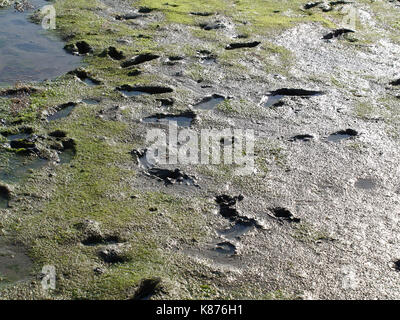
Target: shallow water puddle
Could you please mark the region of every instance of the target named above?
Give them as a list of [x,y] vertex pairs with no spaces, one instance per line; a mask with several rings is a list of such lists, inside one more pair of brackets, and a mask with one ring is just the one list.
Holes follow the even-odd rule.
[[179,127],[190,127],[196,115],[192,112],[183,112],[185,113],[177,114],[178,115],[170,114],[157,114],[153,116],[147,117],[142,119],[142,122],[147,123],[160,124],[164,124],[168,125],[170,121],[176,122]]
[[226,238],[231,239],[237,239],[246,234],[252,230],[257,227],[255,222],[251,221],[247,221],[249,222],[239,222],[233,225],[231,228],[224,230],[219,231],[218,233]]
[[171,121],[172,121],[176,122],[178,126],[183,127],[190,127],[192,122],[193,118],[182,116],[172,116],[160,117],[155,116],[151,117],[148,117],[141,120],[145,123],[158,123],[167,124]]
[[195,105],[194,106],[195,109],[204,110],[212,110],[216,108],[216,106],[225,101],[225,97],[215,94],[213,96],[204,98],[204,99]]
[[32,260],[28,256],[25,249],[21,246],[8,242],[4,238],[0,237],[0,287],[8,284],[29,279],[32,269],[33,265]]
[[366,190],[372,190],[376,188],[376,183],[373,179],[367,178],[361,178],[356,181],[355,186],[356,188]]
[[4,161],[0,166],[0,181],[7,183],[15,183],[25,178],[31,174],[33,170],[36,170],[41,168],[47,164],[48,160],[39,158],[36,157],[32,159],[17,155],[15,155],[10,158]]
[[[35,10],[26,10],[24,13],[16,12],[12,5],[9,7],[0,9],[0,24],[2,28],[0,31],[0,86],[4,86],[19,81],[40,81],[59,76],[76,67],[80,64],[81,58],[71,55],[64,51],[64,44],[54,34],[33,23],[28,20],[29,15]],[[49,3],[43,0],[30,0],[30,3],[37,9]]]
[[73,102],[65,104],[57,107],[58,111],[57,111],[51,115],[48,116],[47,119],[49,122],[61,119],[66,117],[69,116],[72,111],[76,106],[76,103],[71,103]]
[[281,101],[284,97],[289,96],[295,96],[303,98],[306,98],[314,96],[319,96],[324,94],[324,92],[320,91],[307,90],[301,89],[293,89],[283,88],[270,92],[270,94],[264,97],[263,98],[261,102],[265,107],[280,106],[283,104]]
[[337,132],[330,135],[327,139],[330,142],[338,142],[342,140],[352,138],[358,135],[358,132],[352,129],[348,129],[346,130],[342,130]]
[[159,86],[135,86],[135,87],[128,85],[124,85],[122,86],[117,88],[117,90],[121,92],[124,96],[128,97],[137,96],[145,94],[147,95],[160,94],[169,93],[173,92],[173,89],[171,88]]

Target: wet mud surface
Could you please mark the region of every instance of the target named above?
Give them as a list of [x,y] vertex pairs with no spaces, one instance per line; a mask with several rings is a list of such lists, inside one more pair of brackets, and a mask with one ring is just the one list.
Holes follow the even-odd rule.
[[[60,278],[65,288],[57,297],[76,297],[70,292],[82,292],[82,297],[95,298],[96,288],[113,288],[111,293],[100,292],[98,297],[128,297],[139,300],[163,298],[268,298],[271,292],[283,292],[286,299],[396,299],[400,298],[399,201],[400,193],[398,155],[400,151],[398,98],[400,41],[388,24],[379,19],[380,8],[398,13],[399,7],[388,1],[379,7],[357,0],[354,5],[359,10],[361,27],[351,30],[343,27],[336,14],[350,4],[338,2],[297,3],[284,10],[276,7],[268,14],[284,21],[266,36],[253,26],[258,20],[247,21],[202,7],[190,8],[143,1],[133,9],[124,1],[103,0],[104,9],[95,14],[105,20],[101,32],[112,34],[118,27],[125,28],[116,39],[102,42],[87,35],[87,41],[71,36],[66,48],[71,54],[93,59],[84,70],[72,68],[65,72],[58,100],[40,104],[33,131],[15,130],[8,117],[2,123],[2,148],[13,155],[1,158],[0,177],[0,211],[19,218],[22,207],[28,215],[20,221],[22,230],[28,230],[23,240],[63,270]],[[170,121],[177,122],[178,128],[200,133],[202,129],[252,129],[255,133],[255,167],[249,175],[237,176],[235,167],[218,164],[160,164],[147,157],[153,149],[145,134],[151,129],[167,129]],[[31,263],[21,248],[0,244],[0,275],[18,282],[28,276]],[[37,98],[38,93],[23,89],[0,93],[4,100],[24,94]],[[23,181],[36,179],[38,200],[32,197]],[[35,231],[31,229],[36,216],[31,212],[40,212],[44,226]],[[217,138],[219,146],[238,146],[236,139]],[[7,254],[12,250],[22,268],[19,274]],[[155,41],[144,50],[136,42]],[[195,20],[175,21],[177,16]],[[296,18],[297,23],[283,23]]]

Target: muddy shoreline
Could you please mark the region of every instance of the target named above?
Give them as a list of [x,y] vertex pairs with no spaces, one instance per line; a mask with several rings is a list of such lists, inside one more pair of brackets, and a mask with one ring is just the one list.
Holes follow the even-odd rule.
[[[400,297],[399,248],[399,204],[400,188],[397,156],[400,151],[399,134],[399,92],[400,42],[397,19],[400,9],[397,3],[389,1],[374,3],[355,1],[351,4],[307,4],[303,1],[243,1],[228,5],[222,0],[208,6],[177,1],[169,4],[151,0],[129,1],[56,1],[58,34],[64,39],[65,53],[83,60],[82,67],[75,66],[51,81],[19,83],[0,90],[0,247],[6,254],[0,256],[3,266],[12,265],[12,251],[23,268],[19,277],[12,267],[0,271],[0,299],[396,299]],[[237,176],[237,166],[150,163],[145,157],[151,150],[145,136],[150,129],[168,130],[168,120],[177,120],[179,130],[188,129],[197,134],[206,129],[252,129],[255,133],[255,167],[250,175]],[[44,265],[55,266],[57,274],[56,290],[42,290],[41,271]],[[357,25],[351,32],[341,24],[349,6],[357,12]],[[223,146],[238,144],[236,139],[220,139]]]

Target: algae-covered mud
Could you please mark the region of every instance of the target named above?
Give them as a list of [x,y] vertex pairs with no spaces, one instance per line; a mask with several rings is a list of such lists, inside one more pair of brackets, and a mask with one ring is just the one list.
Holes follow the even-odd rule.
[[205,1],[172,0],[76,0],[38,1],[5,1],[0,9],[0,252],[0,299],[258,299],[400,299],[400,177],[398,156],[400,152],[399,118],[400,94],[400,3],[396,1],[343,1],[221,0]]

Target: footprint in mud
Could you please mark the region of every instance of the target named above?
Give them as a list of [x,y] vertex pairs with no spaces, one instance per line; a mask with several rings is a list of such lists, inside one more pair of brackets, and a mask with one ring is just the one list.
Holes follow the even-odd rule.
[[294,217],[294,216],[288,209],[281,207],[275,207],[277,208],[272,208],[269,210],[273,213],[273,217],[278,219],[281,222],[298,223],[300,223],[301,219],[299,218]]
[[92,53],[93,53],[93,48],[85,41],[79,41],[74,44],[69,44],[64,47],[65,50],[70,53],[76,55],[88,55]]
[[10,189],[6,186],[0,185],[0,209],[5,209],[9,207],[9,202],[11,199],[11,193]]
[[300,141],[304,142],[308,142],[314,139],[314,136],[307,134],[300,134],[302,135],[297,135],[290,138],[288,141],[293,142]]
[[136,13],[132,13],[124,15],[119,15],[115,16],[115,19],[118,20],[133,20],[144,17],[144,15]]
[[75,158],[76,154],[76,142],[72,139],[66,139],[62,141],[62,150],[59,151],[59,164],[65,164],[69,163]]
[[69,74],[76,76],[79,80],[86,84],[90,86],[96,86],[102,84],[102,82],[101,81],[96,79],[90,75],[89,74],[86,70],[82,69],[77,69],[68,73]]
[[323,39],[327,40],[340,37],[349,33],[354,33],[355,31],[349,29],[341,28],[342,29],[337,29],[323,36]]
[[84,219],[83,221],[74,225],[76,229],[80,231],[82,234],[83,239],[81,243],[86,246],[91,246],[108,245],[119,244],[125,242],[119,235],[112,235],[103,233],[100,227],[100,223],[94,220],[88,219]]
[[35,93],[38,93],[40,90],[36,88],[32,87],[21,87],[19,88],[9,89],[0,91],[0,97],[10,98],[23,96],[28,95],[28,96]]
[[47,116],[47,121],[51,122],[52,121],[59,120],[63,118],[65,118],[70,115],[73,110],[77,105],[77,103],[73,102],[69,102],[58,106],[54,108],[54,112]]
[[345,129],[347,130],[342,130],[332,134],[327,138],[327,141],[332,142],[340,142],[341,140],[353,138],[359,135],[359,134],[356,130],[350,129]]
[[107,56],[114,60],[122,60],[126,58],[123,52],[123,51],[117,49],[116,47],[111,46],[106,49],[100,54],[100,57],[107,57]]
[[214,15],[214,13],[210,12],[190,12],[191,15],[206,17],[209,16]]
[[132,300],[148,300],[153,296],[162,291],[161,280],[161,278],[156,278],[142,279],[139,284],[138,288],[135,292],[134,297],[133,295]]
[[214,64],[217,62],[217,57],[211,52],[207,50],[198,50],[197,53],[197,57],[198,57],[201,64],[209,65]]
[[[250,218],[243,215],[241,213],[236,207],[238,202],[242,201],[245,198],[241,195],[232,197],[228,195],[223,194],[216,197],[215,200],[219,206],[220,210],[220,215],[225,218],[230,220],[230,221],[235,223],[233,229],[243,229],[243,227],[254,227],[262,229],[263,228],[262,224],[257,221],[253,218]],[[228,233],[232,231],[232,229],[227,231]]]
[[125,96],[128,97],[144,95],[150,95],[159,94],[170,93],[174,91],[172,88],[160,86],[135,86],[125,85],[115,88]]
[[169,56],[165,62],[164,63],[165,65],[174,66],[182,63],[182,62],[185,58],[182,56],[178,56],[178,55],[176,56]]
[[127,68],[147,62],[160,58],[160,56],[158,55],[153,54],[149,53],[145,53],[147,54],[141,54],[128,60],[123,62],[121,65],[122,68]]
[[397,260],[393,262],[393,266],[396,271],[400,272],[400,260]]
[[220,254],[231,256],[237,254],[237,249],[235,245],[227,241],[225,241],[223,242],[217,243],[216,248],[215,246],[215,251]]
[[141,151],[137,150],[133,150],[131,153],[136,160],[138,166],[145,170],[145,174],[160,181],[164,182],[165,186],[173,185],[177,184],[189,186],[200,187],[197,183],[197,179],[195,176],[191,176],[178,169],[173,170],[160,168],[156,168],[157,162],[156,158],[152,158],[149,154],[148,149]]
[[213,95],[205,98],[201,100],[201,101],[194,105],[194,108],[200,110],[212,110],[216,108],[219,104],[226,100],[226,98],[220,95],[216,94]]
[[131,261],[131,257],[128,255],[124,249],[124,244],[121,244],[117,243],[119,244],[112,244],[108,245],[103,249],[98,252],[99,257],[105,262],[111,264],[116,264],[123,263]]
[[224,49],[228,50],[232,50],[246,48],[252,48],[256,47],[262,43],[258,41],[253,41],[255,42],[248,42],[232,43],[225,47],[227,48]]
[[377,185],[375,181],[373,179],[369,178],[359,178],[355,183],[355,187],[359,189],[366,190],[372,190],[376,189]]
[[167,99],[157,99],[155,100],[159,103],[159,107],[164,108],[168,108],[174,105],[174,100],[171,98]]
[[171,185],[178,184],[200,188],[201,187],[197,184],[196,177],[187,175],[187,174],[178,169],[173,170],[157,168],[151,168],[147,170],[148,175],[152,177],[158,178],[159,180],[164,182],[166,186]]
[[32,128],[28,127],[21,127],[23,128],[19,128],[15,131],[10,132],[4,131],[6,132],[0,132],[0,135],[6,137],[9,142],[16,140],[26,139],[30,137],[33,133],[34,132]]
[[196,118],[196,114],[192,111],[187,111],[179,114],[165,114],[161,113],[150,116],[142,119],[142,122],[146,123],[159,124],[164,124],[168,125],[170,121],[172,121],[176,122],[179,127],[190,127],[195,119]]
[[273,91],[271,91],[268,95],[263,97],[261,100],[260,104],[266,107],[272,107],[270,106],[276,107],[281,106],[284,104],[280,100],[286,96],[294,96],[302,98],[308,98],[310,97],[323,95],[325,93],[322,91],[310,90],[291,88],[283,88]]
[[206,23],[202,23],[199,25],[202,29],[207,31],[214,30],[225,29],[226,27],[226,26],[222,21],[218,20],[215,20],[217,21]]
[[254,220],[250,220],[246,221],[238,221],[231,226],[230,228],[218,231],[218,234],[224,237],[225,238],[233,240],[239,240],[240,238],[248,233],[254,229],[257,228],[257,222]]

